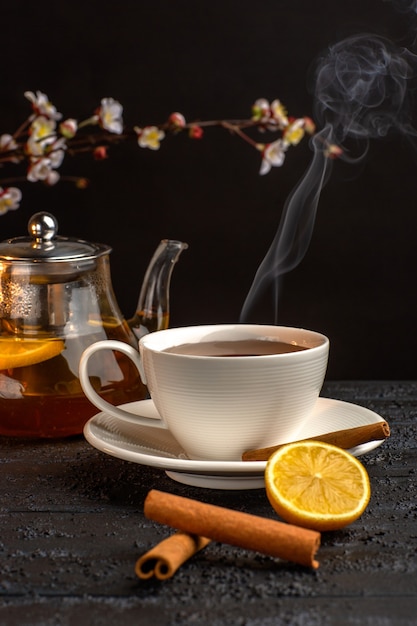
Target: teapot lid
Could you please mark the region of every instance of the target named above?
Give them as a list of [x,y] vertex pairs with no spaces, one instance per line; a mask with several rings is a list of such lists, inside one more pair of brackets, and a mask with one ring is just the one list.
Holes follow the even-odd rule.
[[0,259],[11,261],[38,261],[53,262],[92,259],[110,253],[111,249],[108,245],[92,243],[82,240],[57,236],[58,222],[52,214],[45,212],[38,212],[31,217],[28,223],[28,231],[30,236],[11,238],[0,243]]

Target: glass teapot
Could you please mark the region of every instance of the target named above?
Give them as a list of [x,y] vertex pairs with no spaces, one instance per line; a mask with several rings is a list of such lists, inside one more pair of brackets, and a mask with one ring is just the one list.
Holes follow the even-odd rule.
[[[189,246],[181,241],[162,240],[152,258],[145,275],[135,315],[128,322],[123,318],[116,301],[111,282],[109,262],[110,246],[57,236],[57,220],[50,213],[37,213],[28,221],[29,236],[10,239],[0,243],[0,435],[35,437],[63,437],[81,433],[85,423],[97,411],[84,395],[78,379],[78,367],[81,354],[88,345],[102,339],[117,339],[137,346],[138,339],[142,334],[167,327],[169,320],[169,287],[173,267],[181,252]],[[108,351],[91,363],[93,385],[113,405],[145,399],[147,392],[131,362],[121,354]]]

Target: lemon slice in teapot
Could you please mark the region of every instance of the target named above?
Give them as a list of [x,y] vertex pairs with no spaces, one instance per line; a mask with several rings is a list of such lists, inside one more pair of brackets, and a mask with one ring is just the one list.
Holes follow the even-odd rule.
[[0,370],[27,366],[39,363],[45,361],[54,357],[61,353],[64,348],[64,341],[55,339],[47,340],[30,340],[15,338],[0,338]]

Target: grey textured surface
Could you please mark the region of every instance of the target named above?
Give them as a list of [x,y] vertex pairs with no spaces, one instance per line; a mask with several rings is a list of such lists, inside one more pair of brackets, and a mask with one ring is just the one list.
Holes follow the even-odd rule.
[[162,471],[115,459],[92,448],[82,437],[51,442],[0,439],[0,625],[67,625],[133,623],[169,626],[178,624],[268,626],[275,624],[302,626],[350,625],[399,626],[417,624],[417,383],[413,382],[328,383],[321,394],[359,404],[374,410],[390,422],[392,435],[384,445],[361,458],[371,477],[372,499],[363,516],[348,528],[323,534],[318,557],[321,565],[317,571],[215,542],[184,564],[172,579],[164,582],[138,580],[133,570],[137,557],[171,533],[170,529],[143,518],[143,500],[150,489],[155,488],[267,517],[276,517],[262,489],[245,492],[206,490],[185,486],[172,481]]

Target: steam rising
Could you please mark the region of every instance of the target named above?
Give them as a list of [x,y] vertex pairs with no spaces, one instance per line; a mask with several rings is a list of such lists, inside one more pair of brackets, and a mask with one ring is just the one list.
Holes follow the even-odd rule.
[[[313,232],[316,214],[321,192],[331,173],[332,161],[326,156],[325,147],[334,142],[344,147],[344,160],[351,161],[361,158],[366,154],[369,141],[396,133],[415,138],[417,134],[411,123],[411,106],[409,100],[409,81],[414,75],[415,55],[405,48],[397,48],[390,40],[371,34],[362,34],[350,37],[330,47],[316,62],[312,78],[315,118],[321,130],[312,140],[313,157],[309,167],[286,201],[277,233],[264,259],[258,269],[241,311],[240,321],[248,321],[251,310],[261,294],[272,286],[275,299],[275,324],[277,320],[278,291],[282,276],[296,267],[303,259],[308,249]],[[351,156],[353,147],[359,151],[359,156]]]
[[340,42],[330,48],[327,55],[318,60],[314,80],[315,110],[316,119],[319,124],[331,125],[336,141],[342,142],[348,137],[369,140],[386,136],[392,130],[405,133],[412,132],[409,122],[408,83],[413,74],[412,64],[416,58],[405,48],[398,49],[388,40],[377,36],[361,34]]
[[[308,248],[313,232],[317,208],[322,188],[330,171],[331,161],[325,157],[324,147],[330,131],[326,127],[312,139],[314,154],[312,161],[305,174],[291,193],[286,201],[278,230],[272,243],[257,272],[242,309],[240,318],[241,322],[247,320],[253,305],[261,294],[272,284],[275,288],[275,296],[277,301],[278,293],[278,288],[281,276],[295,268],[302,260]],[[276,312],[274,322],[277,323],[277,307],[274,308]]]

